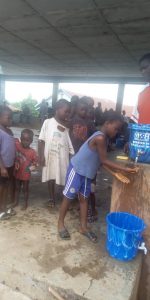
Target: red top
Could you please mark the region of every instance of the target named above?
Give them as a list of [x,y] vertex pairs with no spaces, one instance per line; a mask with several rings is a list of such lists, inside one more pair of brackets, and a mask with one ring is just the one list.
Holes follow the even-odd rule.
[[30,180],[31,174],[31,172],[30,167],[35,166],[37,165],[38,161],[38,159],[37,154],[35,150],[31,148],[24,148],[19,140],[16,140],[15,145],[16,143],[16,151],[15,168],[14,175],[16,179],[26,181]]
[[144,89],[143,92],[140,93],[138,101],[138,108],[139,116],[138,123],[141,124],[150,124],[150,87],[148,87]]

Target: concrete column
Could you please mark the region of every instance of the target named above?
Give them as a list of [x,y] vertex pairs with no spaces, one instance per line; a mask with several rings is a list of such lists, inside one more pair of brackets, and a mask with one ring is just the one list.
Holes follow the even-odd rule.
[[52,107],[54,107],[56,102],[57,102],[58,96],[59,83],[57,82],[53,83],[52,100]]
[[119,84],[118,89],[117,100],[116,107],[116,111],[119,113],[121,113],[122,109],[124,94],[125,84]]
[[5,101],[5,81],[1,75],[0,77],[0,104],[4,103],[2,102]]

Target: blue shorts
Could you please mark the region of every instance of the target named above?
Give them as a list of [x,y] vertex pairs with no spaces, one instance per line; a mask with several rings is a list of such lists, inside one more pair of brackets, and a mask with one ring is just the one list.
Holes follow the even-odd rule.
[[84,176],[80,175],[77,173],[75,171],[71,163],[69,165],[66,177],[66,182],[65,187],[63,193],[64,196],[70,199],[74,199],[76,196],[76,195],[80,194],[86,198],[88,198],[90,194],[91,190],[91,179],[87,178]]

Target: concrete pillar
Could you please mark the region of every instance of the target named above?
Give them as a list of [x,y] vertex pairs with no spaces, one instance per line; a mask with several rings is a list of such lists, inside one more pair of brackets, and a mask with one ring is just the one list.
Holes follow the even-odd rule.
[[119,84],[118,89],[117,100],[116,107],[116,111],[119,113],[121,113],[122,109],[124,94],[125,84]]
[[58,96],[59,83],[57,82],[53,83],[52,100],[52,107],[54,107],[56,102],[57,102]]
[[2,102],[5,101],[5,81],[1,75],[0,76],[0,104],[4,103]]

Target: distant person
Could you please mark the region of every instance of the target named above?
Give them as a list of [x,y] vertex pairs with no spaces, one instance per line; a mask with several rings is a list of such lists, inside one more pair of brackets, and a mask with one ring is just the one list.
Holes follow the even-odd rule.
[[23,124],[30,124],[31,118],[31,114],[29,106],[25,104],[25,105],[22,106],[22,113],[21,120]]
[[95,109],[95,122],[96,126],[97,126],[101,125],[102,121],[102,116],[103,112],[102,111],[102,106],[100,101]]
[[24,129],[21,133],[21,136],[20,141],[16,139],[16,150],[15,167],[14,171],[15,183],[15,204],[18,205],[19,203],[19,198],[21,190],[22,188],[24,197],[24,203],[22,207],[23,210],[27,209],[28,205],[29,195],[29,184],[31,176],[31,172],[35,170],[37,166],[38,162],[38,159],[36,151],[30,147],[30,146],[33,141],[33,137],[34,135],[32,130],[28,129]]
[[43,99],[41,104],[40,105],[40,115],[41,125],[43,125],[44,121],[47,119],[48,115],[48,104],[45,99]]
[[53,108],[52,107],[48,107],[48,117],[49,119],[54,117],[54,115],[55,113]]
[[11,209],[7,209],[7,198],[8,190],[12,181],[13,175],[13,171],[15,156],[15,142],[12,131],[10,130],[9,126],[11,126],[12,118],[12,113],[10,109],[6,106],[1,105],[0,108],[0,220],[4,220],[8,219],[12,214],[13,216],[13,210]]
[[88,199],[90,194],[91,188],[91,180],[95,177],[98,170],[101,165],[106,166],[112,169],[126,172],[130,173],[134,173],[136,171],[134,169],[125,167],[115,163],[107,159],[107,138],[109,137],[113,138],[117,133],[120,129],[122,125],[122,120],[120,116],[114,112],[113,114],[108,113],[107,118],[100,131],[95,132],[82,146],[80,149],[72,159],[68,168],[66,180],[66,184],[64,189],[63,194],[64,195],[60,211],[58,223],[58,229],[59,235],[62,239],[66,240],[70,239],[70,235],[68,231],[65,226],[64,221],[71,201],[78,195],[80,204],[80,227],[79,232],[93,242],[97,242],[97,237],[94,232],[90,230],[87,226],[88,203]]
[[82,101],[86,103],[87,103],[88,107],[88,118],[92,121],[94,122],[95,120],[95,114],[94,103],[94,99],[92,97],[86,96],[84,96],[80,98],[80,101]]
[[[147,86],[139,95],[137,104],[134,109],[131,119],[136,123],[143,124],[150,124],[150,86]],[[145,80],[150,84],[150,53],[148,53],[141,57],[140,61],[139,59],[139,64],[141,72]]]
[[122,112],[122,116],[125,123],[128,123],[128,117],[126,115],[126,111],[124,109]]
[[70,100],[71,104],[71,111],[70,118],[71,118],[75,115],[76,111],[76,108],[79,101],[79,97],[77,95],[73,95],[71,98],[71,102]]
[[64,99],[60,99],[56,104],[55,116],[53,118],[45,120],[40,133],[39,140],[39,157],[40,163],[43,168],[42,173],[42,182],[48,182],[49,200],[48,204],[51,208],[55,206],[55,184],[63,186],[65,185],[65,180],[68,164],[69,166],[69,156],[74,154],[73,147],[69,135],[69,130],[66,126],[66,122],[67,122],[70,116],[71,107],[70,106],[70,102]]
[[[134,108],[130,121],[130,123],[146,124],[150,124],[150,86],[148,85],[139,95],[137,103]],[[147,81],[150,85],[150,53],[148,53],[146,54],[140,58],[139,62],[139,66],[143,76],[146,82]],[[125,153],[128,153],[129,151],[129,128],[127,128],[126,131],[125,137],[125,141],[126,141],[124,149]]]

